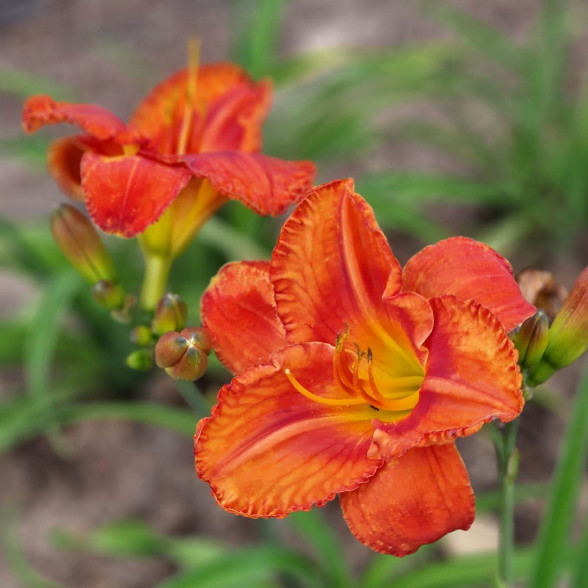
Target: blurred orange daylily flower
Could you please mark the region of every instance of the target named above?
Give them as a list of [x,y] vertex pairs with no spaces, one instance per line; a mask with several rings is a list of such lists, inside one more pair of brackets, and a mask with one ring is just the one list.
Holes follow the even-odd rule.
[[229,199],[236,199],[261,215],[281,214],[292,204],[298,201],[312,184],[315,168],[311,162],[289,162],[260,154],[262,124],[270,107],[272,88],[268,80],[255,84],[240,67],[226,63],[206,65],[199,68],[195,63],[161,83],[141,102],[127,124],[108,111],[96,105],[57,102],[47,95],[32,96],[24,105],[23,125],[26,132],[32,133],[44,125],[66,122],[78,125],[86,133],[52,142],[49,154],[49,166],[59,186],[70,196],[84,201],[95,224],[105,232],[128,238],[139,235],[148,262],[155,257],[155,265],[168,262],[182,252],[205,221]]
[[521,295],[508,262],[485,244],[457,236],[421,250],[401,269],[375,219],[371,207],[355,192],[352,180],[329,183],[312,191],[285,223],[270,262],[240,262],[223,267],[202,298],[203,323],[209,330],[218,356],[237,376],[221,390],[211,416],[199,422],[195,438],[195,463],[198,476],[210,484],[217,503],[230,512],[253,517],[283,517],[294,511],[322,505],[339,494],[344,517],[354,535],[375,551],[403,556],[455,529],[468,529],[474,519],[474,499],[467,472],[453,440],[474,433],[490,420],[510,421],[518,416],[524,404],[516,352],[506,333],[536,311]]

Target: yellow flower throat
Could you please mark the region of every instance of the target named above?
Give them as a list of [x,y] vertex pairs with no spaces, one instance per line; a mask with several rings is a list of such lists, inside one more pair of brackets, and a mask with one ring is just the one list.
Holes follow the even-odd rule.
[[294,388],[301,394],[307,398],[321,404],[331,406],[348,406],[366,404],[377,410],[392,412],[401,412],[413,410],[419,399],[419,390],[424,377],[424,370],[408,375],[391,374],[386,370],[379,367],[374,369],[374,360],[372,350],[368,347],[366,351],[362,351],[356,344],[352,347],[356,356],[349,362],[349,353],[350,345],[347,340],[349,333],[348,327],[344,334],[338,334],[333,361],[333,372],[335,380],[342,390],[347,393],[349,397],[337,398],[330,398],[317,395],[305,388],[295,377],[288,368],[283,371]]

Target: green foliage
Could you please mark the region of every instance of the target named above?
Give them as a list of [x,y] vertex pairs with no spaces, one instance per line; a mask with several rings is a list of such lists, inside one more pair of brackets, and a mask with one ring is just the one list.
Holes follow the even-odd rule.
[[[530,588],[550,588],[558,585],[566,555],[570,551],[572,524],[575,518],[588,451],[588,371],[586,369],[571,411],[570,420],[566,431],[554,481],[551,488],[547,509],[542,522],[537,543],[537,554],[532,571]],[[579,561],[577,576],[582,577],[585,573],[585,564]],[[586,559],[579,556],[579,560]]]

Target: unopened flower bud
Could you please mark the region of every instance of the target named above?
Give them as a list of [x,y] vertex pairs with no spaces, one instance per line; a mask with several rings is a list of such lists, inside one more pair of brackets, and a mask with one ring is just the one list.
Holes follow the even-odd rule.
[[132,369],[139,371],[146,371],[150,369],[154,366],[154,362],[153,355],[152,351],[145,349],[140,349],[133,352],[127,356],[126,362],[128,366]]
[[193,381],[202,376],[206,370],[208,363],[207,355],[211,352],[211,343],[209,333],[203,328],[195,327],[184,329],[180,332],[168,332],[160,338],[155,348],[156,364],[167,372],[172,378]]
[[538,311],[535,315],[531,316],[522,323],[514,340],[515,347],[519,353],[519,364],[523,367],[529,367],[538,363],[541,359],[547,347],[549,339],[549,322],[546,314],[542,311]]
[[95,301],[103,307],[109,310],[121,309],[125,304],[126,298],[126,294],[124,290],[120,285],[107,280],[100,280],[92,287],[92,294]]
[[539,309],[545,312],[550,322],[554,319],[562,304],[567,295],[566,289],[556,282],[555,278],[550,272],[533,268],[527,268],[519,273],[516,278],[518,284],[521,292],[524,298]]
[[167,293],[158,301],[151,327],[152,331],[155,335],[160,336],[170,331],[179,331],[184,327],[187,319],[188,311],[187,305],[178,295]]
[[588,267],[586,267],[580,275],[555,318],[549,332],[549,343],[545,352],[545,359],[558,370],[575,361],[588,348]]
[[132,329],[130,333],[130,340],[137,345],[143,347],[147,347],[153,343],[153,336],[150,328],[144,325],[140,325]]
[[59,248],[74,268],[89,282],[93,284],[101,280],[106,280],[112,282],[116,281],[116,274],[113,262],[104,245],[98,233],[88,218],[73,206],[66,204],[61,204],[52,214],[50,223],[53,237]]

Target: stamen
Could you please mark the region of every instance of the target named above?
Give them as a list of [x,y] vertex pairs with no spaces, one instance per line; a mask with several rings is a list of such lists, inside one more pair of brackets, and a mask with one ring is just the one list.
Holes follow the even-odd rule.
[[301,385],[292,374],[290,370],[286,367],[284,373],[294,388],[302,395],[311,400],[324,405],[333,406],[347,406],[365,404],[364,400],[359,398],[341,399],[327,398],[321,397],[312,393]]
[[334,360],[333,359],[334,374],[336,378],[341,384],[346,391],[354,395],[354,387],[353,382],[350,376],[348,371],[342,363],[342,351],[336,350]]
[[379,401],[384,406],[386,402],[386,399],[379,391],[377,387],[373,376],[372,361],[372,353],[370,348],[368,348],[367,356],[368,366],[367,370],[368,374],[368,379],[371,391],[375,399]]
[[180,155],[185,154],[191,129],[196,104],[197,90],[198,71],[200,59],[200,40],[195,38],[188,39],[188,75],[186,91],[186,103],[180,131],[180,136],[176,153]]
[[365,391],[359,377],[359,360],[355,366],[353,370],[353,381],[354,391],[362,397],[364,401],[373,406],[377,408],[381,408],[381,404],[378,400],[367,393]]

